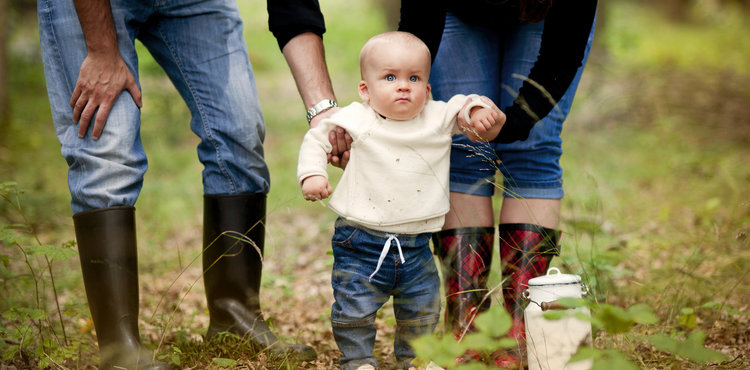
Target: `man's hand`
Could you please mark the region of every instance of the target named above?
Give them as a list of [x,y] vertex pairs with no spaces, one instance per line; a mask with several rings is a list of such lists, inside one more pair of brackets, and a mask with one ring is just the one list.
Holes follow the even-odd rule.
[[87,45],[87,56],[82,63],[77,81],[70,100],[70,105],[73,109],[73,121],[79,123],[78,137],[84,137],[87,130],[95,113],[96,117],[92,134],[93,139],[97,140],[101,134],[113,104],[123,90],[128,90],[137,106],[142,107],[141,93],[132,74],[123,60],[119,52],[119,48],[109,0],[74,0],[76,10]]
[[328,198],[333,191],[332,187],[328,181],[324,176],[319,175],[315,175],[303,179],[301,185],[304,198],[309,201],[315,201],[324,199]]
[[[329,141],[332,146],[332,151],[326,156],[329,163],[334,166],[343,169],[345,168],[349,161],[352,138],[343,128],[338,127],[329,133]],[[311,128],[317,126],[322,119],[332,116],[337,111],[341,108],[337,107],[333,107],[313,117],[310,123]]]
[[138,107],[142,107],[142,95],[131,72],[118,53],[101,53],[106,55],[95,54],[90,52],[81,65],[79,76],[70,101],[70,105],[73,109],[73,120],[79,123],[78,136],[84,137],[92,118],[96,114],[92,136],[94,140],[99,139],[111,109],[121,92],[126,89],[130,94]]

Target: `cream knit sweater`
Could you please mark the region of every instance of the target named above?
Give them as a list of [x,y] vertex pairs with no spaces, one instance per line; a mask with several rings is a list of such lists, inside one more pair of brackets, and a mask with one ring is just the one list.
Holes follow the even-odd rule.
[[468,98],[473,98],[471,106],[488,107],[475,95],[456,95],[447,102],[430,100],[420,114],[411,120],[400,121],[383,118],[364,103],[352,103],[307,132],[300,149],[297,174],[298,183],[311,175],[321,175],[327,177],[327,155],[332,149],[328,139],[328,133],[337,126],[344,128],[353,139],[350,152],[350,160],[328,204],[332,210],[349,221],[379,231],[402,234],[412,234],[437,231],[442,228],[445,214],[449,211],[449,164],[452,134],[461,133],[456,122],[457,114]]

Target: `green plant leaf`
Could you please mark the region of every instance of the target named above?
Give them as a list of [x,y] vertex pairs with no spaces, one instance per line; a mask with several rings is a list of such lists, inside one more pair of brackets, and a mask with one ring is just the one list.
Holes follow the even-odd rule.
[[583,298],[563,297],[556,300],[559,304],[567,308],[573,308],[584,307],[588,306],[588,302]]
[[619,351],[609,349],[611,350],[602,350],[601,356],[594,359],[591,370],[638,370],[639,368],[633,364]]
[[453,368],[456,370],[486,370],[491,368],[486,365],[478,362],[470,362],[472,363],[462,364]]
[[684,327],[690,330],[694,329],[697,325],[697,316],[692,308],[682,308],[680,316],[678,317],[678,321],[679,325]]
[[572,356],[568,363],[576,362],[590,359],[593,360],[592,367],[591,369],[602,370],[636,370],[639,368],[634,365],[619,351],[612,349],[607,349],[603,350],[590,347],[580,347],[577,353]]
[[518,346],[518,342],[514,339],[506,337],[502,337],[504,338],[500,338],[497,342],[498,347],[505,348],[514,348]]
[[10,225],[2,225],[0,228],[0,241],[4,246],[9,248],[16,244],[22,244],[26,239],[18,234]]
[[15,308],[11,307],[10,309],[3,312],[2,313],[2,317],[3,317],[9,321],[18,321],[21,317],[21,315]]
[[630,317],[634,322],[642,324],[654,324],[659,322],[658,317],[654,314],[652,310],[648,305],[644,304],[637,304],[628,308],[627,312]]
[[578,352],[571,357],[570,362],[575,362],[588,359],[594,359],[602,356],[602,351],[591,347],[579,347]]
[[35,308],[33,309],[29,309],[23,310],[27,315],[27,316],[33,320],[41,320],[46,319],[47,316],[45,311],[41,309],[37,309]]
[[542,316],[547,320],[559,320],[569,316],[569,312],[565,310],[551,310],[543,313]]
[[217,365],[223,368],[227,368],[231,367],[236,366],[237,362],[236,360],[224,358],[212,358],[212,362]]
[[20,346],[18,345],[9,345],[5,350],[3,354],[3,360],[8,360],[20,354]]
[[483,332],[478,332],[467,335],[462,339],[461,344],[466,348],[479,351],[490,351],[495,350],[499,348],[498,343],[491,337],[487,334]]
[[506,311],[501,305],[492,305],[490,309],[483,313],[478,315],[474,321],[475,325],[480,332],[484,332],[494,338],[498,338],[506,334],[512,325],[512,321],[509,314]]
[[663,334],[659,334],[651,336],[647,339],[650,344],[662,351],[671,353],[678,356],[695,362],[702,363],[712,362],[726,360],[727,356],[719,352],[708,349],[704,347],[705,333],[699,329],[691,332],[686,340],[682,341]]
[[710,309],[717,307],[717,306],[720,307],[722,306],[722,303],[715,301],[710,301],[701,305],[701,308],[705,308]]
[[445,335],[439,338],[433,335],[426,335],[413,340],[411,344],[419,358],[428,359],[443,367],[447,367],[455,364],[455,359],[466,351],[466,347],[462,343],[458,343],[451,335]]
[[28,252],[33,255],[44,255],[53,261],[56,260],[67,260],[77,255],[76,251],[70,248],[61,247],[50,245],[36,245],[27,247]]
[[620,333],[624,333],[630,330],[634,323],[626,311],[619,307],[607,304],[599,305],[599,309],[597,309],[595,315],[598,320],[596,322],[601,324],[606,331],[613,334]]

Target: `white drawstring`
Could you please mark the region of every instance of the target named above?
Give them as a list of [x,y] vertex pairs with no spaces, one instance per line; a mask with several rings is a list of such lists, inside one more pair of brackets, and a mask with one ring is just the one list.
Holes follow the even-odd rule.
[[395,240],[401,261],[402,263],[406,263],[404,258],[399,240],[395,234],[385,234],[388,238],[384,244],[384,246],[378,260],[377,266],[374,272],[368,277],[371,282],[372,277],[378,272],[386,256],[390,249],[392,240]]

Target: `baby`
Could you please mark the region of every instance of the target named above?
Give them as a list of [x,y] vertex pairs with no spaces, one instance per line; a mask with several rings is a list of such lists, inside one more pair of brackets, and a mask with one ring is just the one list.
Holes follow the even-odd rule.
[[[438,321],[440,309],[439,278],[429,245],[431,233],[440,230],[449,207],[448,177],[452,135],[464,132],[474,140],[491,140],[497,136],[506,118],[503,113],[487,104],[477,95],[456,95],[447,102],[430,100],[429,78],[431,57],[427,46],[411,33],[389,32],[372,37],[363,47],[360,54],[361,79],[358,89],[362,103],[352,103],[307,132],[300,150],[297,176],[305,199],[313,201],[331,197],[329,207],[340,216],[336,222],[332,245],[334,257],[332,280],[335,301],[331,310],[332,332],[342,355],[339,361],[342,369],[377,369],[377,362],[372,353],[376,332],[374,324],[377,311],[392,297],[396,322],[394,351],[400,368],[412,368],[415,354],[408,342],[421,335],[432,333]],[[327,134],[337,126],[344,128],[352,138],[350,158],[334,193],[327,176],[327,155],[332,149]]]

